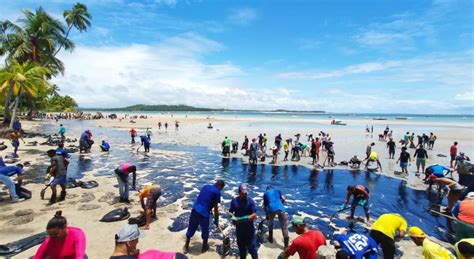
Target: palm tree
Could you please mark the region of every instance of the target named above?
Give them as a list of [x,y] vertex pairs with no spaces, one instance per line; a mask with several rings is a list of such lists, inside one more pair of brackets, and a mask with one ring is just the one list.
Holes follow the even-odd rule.
[[21,97],[24,93],[28,98],[35,98],[36,94],[40,88],[47,88],[49,84],[45,78],[50,73],[49,69],[45,67],[39,66],[32,62],[28,62],[21,64],[16,61],[12,61],[9,67],[0,71],[0,83],[2,86],[0,90],[4,90],[3,87],[11,85],[13,81],[13,95],[16,95],[12,118],[10,122],[10,128],[12,127],[14,122],[16,118],[16,114]]
[[[72,10],[66,10],[63,12],[63,16],[68,26],[68,28],[65,37],[66,41],[72,28],[74,27],[80,32],[87,31],[87,28],[91,26],[92,17],[88,11],[87,6],[81,3],[77,3],[73,5]],[[64,44],[61,44],[53,55],[54,58],[59,51],[60,51]]]

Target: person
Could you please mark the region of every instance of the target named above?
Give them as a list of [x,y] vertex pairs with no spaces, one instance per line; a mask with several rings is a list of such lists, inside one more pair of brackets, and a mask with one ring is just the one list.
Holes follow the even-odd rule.
[[263,139],[264,137],[263,142],[263,147],[266,148],[267,148],[267,143],[269,139],[268,135],[265,133],[264,132]]
[[222,152],[223,156],[226,157],[230,157],[230,154],[231,142],[230,138],[226,136],[222,144],[223,151]]
[[356,156],[358,155],[354,155],[349,161],[348,163],[352,169],[356,169],[360,168],[360,165],[362,161]]
[[436,243],[428,239],[426,235],[419,227],[414,226],[409,228],[408,234],[413,242],[418,246],[422,246],[422,254],[425,259],[450,259],[455,257],[450,251]]
[[289,241],[288,229],[287,224],[288,226],[288,221],[286,216],[284,204],[285,202],[285,198],[282,194],[281,191],[269,185],[266,189],[263,197],[264,203],[264,209],[268,223],[269,235],[268,239],[270,243],[273,243],[273,236],[274,220],[277,215],[280,223],[281,228],[284,239],[284,248],[288,247]]
[[91,138],[91,135],[89,130],[87,130],[81,134],[79,142],[80,146],[80,153],[89,151],[93,142]]
[[271,164],[277,164],[278,157],[279,151],[278,147],[276,146],[272,146],[271,150],[272,152],[272,160]]
[[457,153],[457,148],[458,142],[455,141],[451,147],[450,148],[450,167],[453,168],[454,168],[454,164]]
[[316,155],[316,165],[319,161],[320,157],[321,141],[319,137],[316,137],[315,141]]
[[178,131],[179,127],[179,122],[177,121],[175,121],[175,130]]
[[466,238],[461,240],[455,244],[455,248],[456,254],[458,259],[466,259],[473,258],[474,256],[474,238]]
[[146,130],[146,134],[149,140],[151,141],[151,137],[153,134],[150,128],[147,128]]
[[249,140],[247,136],[245,135],[241,150],[244,150],[244,155],[248,155],[249,145]]
[[327,244],[326,238],[324,236],[320,231],[313,230],[309,230],[303,217],[299,216],[293,216],[291,223],[295,231],[299,236],[293,240],[292,244],[280,255],[282,259],[285,259],[293,255],[297,252],[300,259],[312,259],[316,258],[316,254],[319,247]]
[[280,149],[281,149],[281,146],[282,138],[281,134],[278,134],[275,138],[275,139],[274,143],[277,148]]
[[433,150],[435,142],[437,139],[436,135],[435,135],[431,132],[429,137],[428,148],[429,150]]
[[387,146],[389,150],[389,157],[390,159],[394,159],[396,144],[393,140],[393,138],[389,138],[389,141],[387,142]]
[[460,202],[457,202],[453,208],[452,213],[458,220],[455,225],[455,241],[457,242],[465,238],[474,238],[474,192],[470,192],[466,195],[465,199]]
[[157,124],[159,128],[160,131],[162,125],[160,121],[157,123]]
[[288,161],[289,149],[289,141],[288,139],[284,141],[283,144],[283,148],[285,155],[283,161]]
[[[66,164],[68,164],[67,158],[63,156],[57,154],[55,150],[52,149],[47,151],[47,154],[50,159],[51,164],[49,170],[49,174],[54,177],[53,181],[50,183],[51,191],[52,189],[52,194],[49,201],[49,206],[57,202],[57,201],[61,201],[65,200],[66,195],[66,191],[67,169]],[[61,189],[60,197],[56,201],[57,195],[57,185],[60,185]]]
[[165,130],[167,130],[168,126],[168,123],[166,121],[164,125],[165,126]]
[[368,188],[362,185],[349,185],[347,188],[347,193],[346,198],[343,205],[341,206],[341,210],[342,210],[346,209],[352,195],[353,197],[351,205],[351,215],[346,219],[350,220],[354,220],[355,209],[358,205],[362,206],[364,209],[366,217],[367,224],[370,220],[369,206],[368,202],[369,196],[369,192]]
[[130,203],[129,196],[129,174],[131,173],[133,176],[132,189],[136,189],[136,166],[132,164],[126,163],[122,163],[114,170],[118,183],[119,194],[120,198],[120,202]]
[[415,175],[418,176],[420,175],[419,168],[420,170],[420,165],[423,173],[425,170],[426,160],[428,157],[427,151],[424,149],[423,145],[419,145],[414,154],[414,158],[416,158],[416,164],[417,170]]
[[193,206],[189,220],[188,228],[186,234],[186,242],[183,251],[186,255],[189,251],[189,245],[191,237],[194,235],[199,225],[201,228],[201,236],[203,240],[203,243],[201,251],[202,253],[206,252],[209,248],[208,243],[209,231],[210,212],[212,208],[214,211],[214,223],[217,227],[219,224],[219,220],[218,205],[221,200],[221,191],[225,186],[225,182],[222,180],[217,180],[215,184],[211,185],[212,184],[206,185],[201,189],[199,194]]
[[256,138],[254,138],[253,137],[252,142],[250,145],[249,160],[250,163],[257,164],[257,160],[259,147],[258,143],[256,142]]
[[236,226],[237,246],[238,244],[239,254],[241,259],[245,259],[247,255],[247,251],[251,255],[252,259],[258,259],[255,227],[253,222],[257,216],[256,211],[256,206],[254,200],[248,196],[248,185],[244,183],[239,186],[239,192],[238,196],[233,198],[231,202],[229,211],[232,215],[232,221]]
[[351,234],[339,234],[335,236],[335,239],[341,248],[336,254],[336,259],[363,259],[361,258],[370,259],[377,259],[378,246],[374,239],[369,236],[363,233],[353,233]]
[[410,136],[410,134],[411,133],[407,132],[403,135],[403,144],[406,148],[409,142]]
[[383,132],[384,140],[386,140],[389,132],[390,130],[388,124]]
[[21,186],[23,177],[23,164],[19,164],[15,166],[6,166],[0,167],[0,182],[4,183],[7,186],[12,202],[20,202],[26,200],[23,198],[19,198],[16,191],[16,187],[14,182],[10,179],[10,177],[16,174],[17,176],[17,181],[19,186]]
[[59,134],[61,138],[61,140],[62,142],[65,138],[65,134],[66,130],[64,126],[62,125],[64,124],[60,124],[58,131]]
[[[64,144],[63,142],[59,142],[58,144],[58,148],[55,150],[56,154],[57,155],[61,156],[65,158],[69,158],[71,157],[69,153],[64,148]],[[66,163],[66,168],[68,164],[68,160]]]
[[[378,245],[381,245],[384,258],[386,259],[390,258],[393,259],[395,255],[396,251],[395,244],[395,240],[396,236],[403,238],[407,229],[407,222],[401,215],[397,214],[382,214],[374,223],[371,227],[370,232],[370,236],[375,240]],[[398,235],[395,234],[398,230]]]
[[464,152],[460,152],[458,156],[456,156],[455,160],[455,164],[454,168],[456,169],[458,165],[459,164],[464,162],[465,161],[470,161],[470,159],[467,155],[466,156]]
[[[429,176],[432,175],[433,175],[439,178],[442,178],[449,174],[451,171],[452,173],[452,169],[441,165],[435,164],[436,165],[429,166],[425,171],[425,181],[428,180]],[[446,174],[445,172],[446,170]]]
[[375,146],[375,143],[373,142],[367,146],[366,149],[366,159],[368,159],[372,151],[372,147]]
[[49,259],[72,258],[86,258],[85,249],[86,251],[86,237],[82,229],[77,227],[68,226],[66,218],[62,216],[62,211],[57,211],[53,217],[47,224],[46,229],[48,235],[35,254],[34,259],[44,259],[49,258]]
[[14,148],[14,154],[12,154],[16,157],[18,157],[18,156],[17,152],[20,145],[19,139],[20,141],[20,138],[25,145],[25,142],[20,131],[18,130],[14,130],[13,132],[9,134],[9,138],[11,141],[11,143]]
[[332,142],[328,142],[327,149],[327,156],[324,162],[323,161],[323,166],[325,166],[327,160],[329,166],[331,167],[335,165],[334,160],[335,153],[334,149],[333,144]]
[[[146,223],[141,229],[146,230],[148,230],[151,222],[152,217],[156,219],[156,204],[158,199],[161,195],[162,194],[161,187],[158,185],[151,185],[146,187],[145,187],[143,191],[142,192],[141,191],[139,196],[141,205],[145,213]],[[146,202],[145,204],[145,200],[146,198]]]
[[187,256],[180,253],[172,252],[165,252],[154,249],[150,249],[142,253],[140,251],[137,247],[140,238],[144,238],[145,234],[141,232],[136,224],[127,224],[122,227],[115,235],[115,245],[114,250],[112,254],[108,259],[150,259],[154,258],[169,259],[187,259]]
[[110,147],[109,143],[104,140],[102,140],[102,142],[100,146],[102,152],[109,152]]
[[449,193],[447,197],[448,201],[448,205],[445,212],[449,213],[451,212],[454,205],[459,199],[463,193],[464,189],[465,188],[455,181],[448,178],[439,178],[432,174],[428,177],[433,183],[437,183],[439,187],[440,186],[445,186],[449,189]]
[[370,162],[377,162],[377,166],[376,170],[378,170],[380,167],[380,171],[382,171],[382,166],[378,158],[378,154],[374,151],[372,151],[369,156],[364,160],[368,160],[367,161],[365,165],[365,170],[368,170],[368,166]]
[[140,135],[141,145],[142,146],[144,146],[145,152],[149,152],[150,150],[150,144],[151,146],[150,140],[146,135],[142,135],[141,137]]
[[135,142],[135,138],[137,134],[136,130],[133,128],[130,129],[131,144],[134,144]]

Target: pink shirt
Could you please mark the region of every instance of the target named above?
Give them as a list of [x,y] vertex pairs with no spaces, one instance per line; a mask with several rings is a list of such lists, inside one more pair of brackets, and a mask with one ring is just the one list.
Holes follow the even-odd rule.
[[48,235],[41,245],[35,255],[33,259],[43,259],[47,258],[52,259],[83,259],[85,255],[86,240],[84,232],[80,228],[67,226],[67,234],[65,238],[61,239],[52,239]]
[[128,175],[130,172],[130,170],[129,172],[130,168],[134,167],[134,165],[129,163],[122,163],[121,165],[120,163],[120,168],[123,174],[124,174]]
[[138,256],[138,259],[174,259],[176,254],[176,252],[164,252],[156,250],[151,249],[149,250],[148,250]]

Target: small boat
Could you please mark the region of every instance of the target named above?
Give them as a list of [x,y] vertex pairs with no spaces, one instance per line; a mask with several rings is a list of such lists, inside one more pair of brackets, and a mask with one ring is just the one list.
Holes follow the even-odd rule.
[[406,120],[409,118],[405,117],[396,117],[396,120]]
[[387,118],[381,117],[374,117],[373,120],[387,120]]
[[346,125],[348,124],[341,122],[343,121],[337,120],[332,120],[331,123],[333,125]]

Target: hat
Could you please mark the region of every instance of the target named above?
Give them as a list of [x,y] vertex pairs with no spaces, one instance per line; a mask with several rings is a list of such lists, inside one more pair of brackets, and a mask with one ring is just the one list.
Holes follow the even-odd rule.
[[437,179],[437,176],[433,174],[432,173],[429,177],[429,180],[433,180]]
[[409,236],[414,237],[424,237],[426,236],[424,232],[418,227],[414,226],[414,227],[409,228],[408,233]]
[[244,183],[240,185],[239,188],[239,193],[248,193],[248,185],[245,183]]
[[128,224],[124,226],[117,232],[116,237],[116,242],[126,242],[135,240],[139,238],[143,238],[145,233],[141,233],[139,230],[138,225],[134,224],[132,225]]
[[303,226],[301,225],[306,225],[306,223],[303,217],[296,215],[292,217],[291,224],[294,225],[298,225]]
[[474,192],[469,192],[466,196],[466,198],[474,198]]

